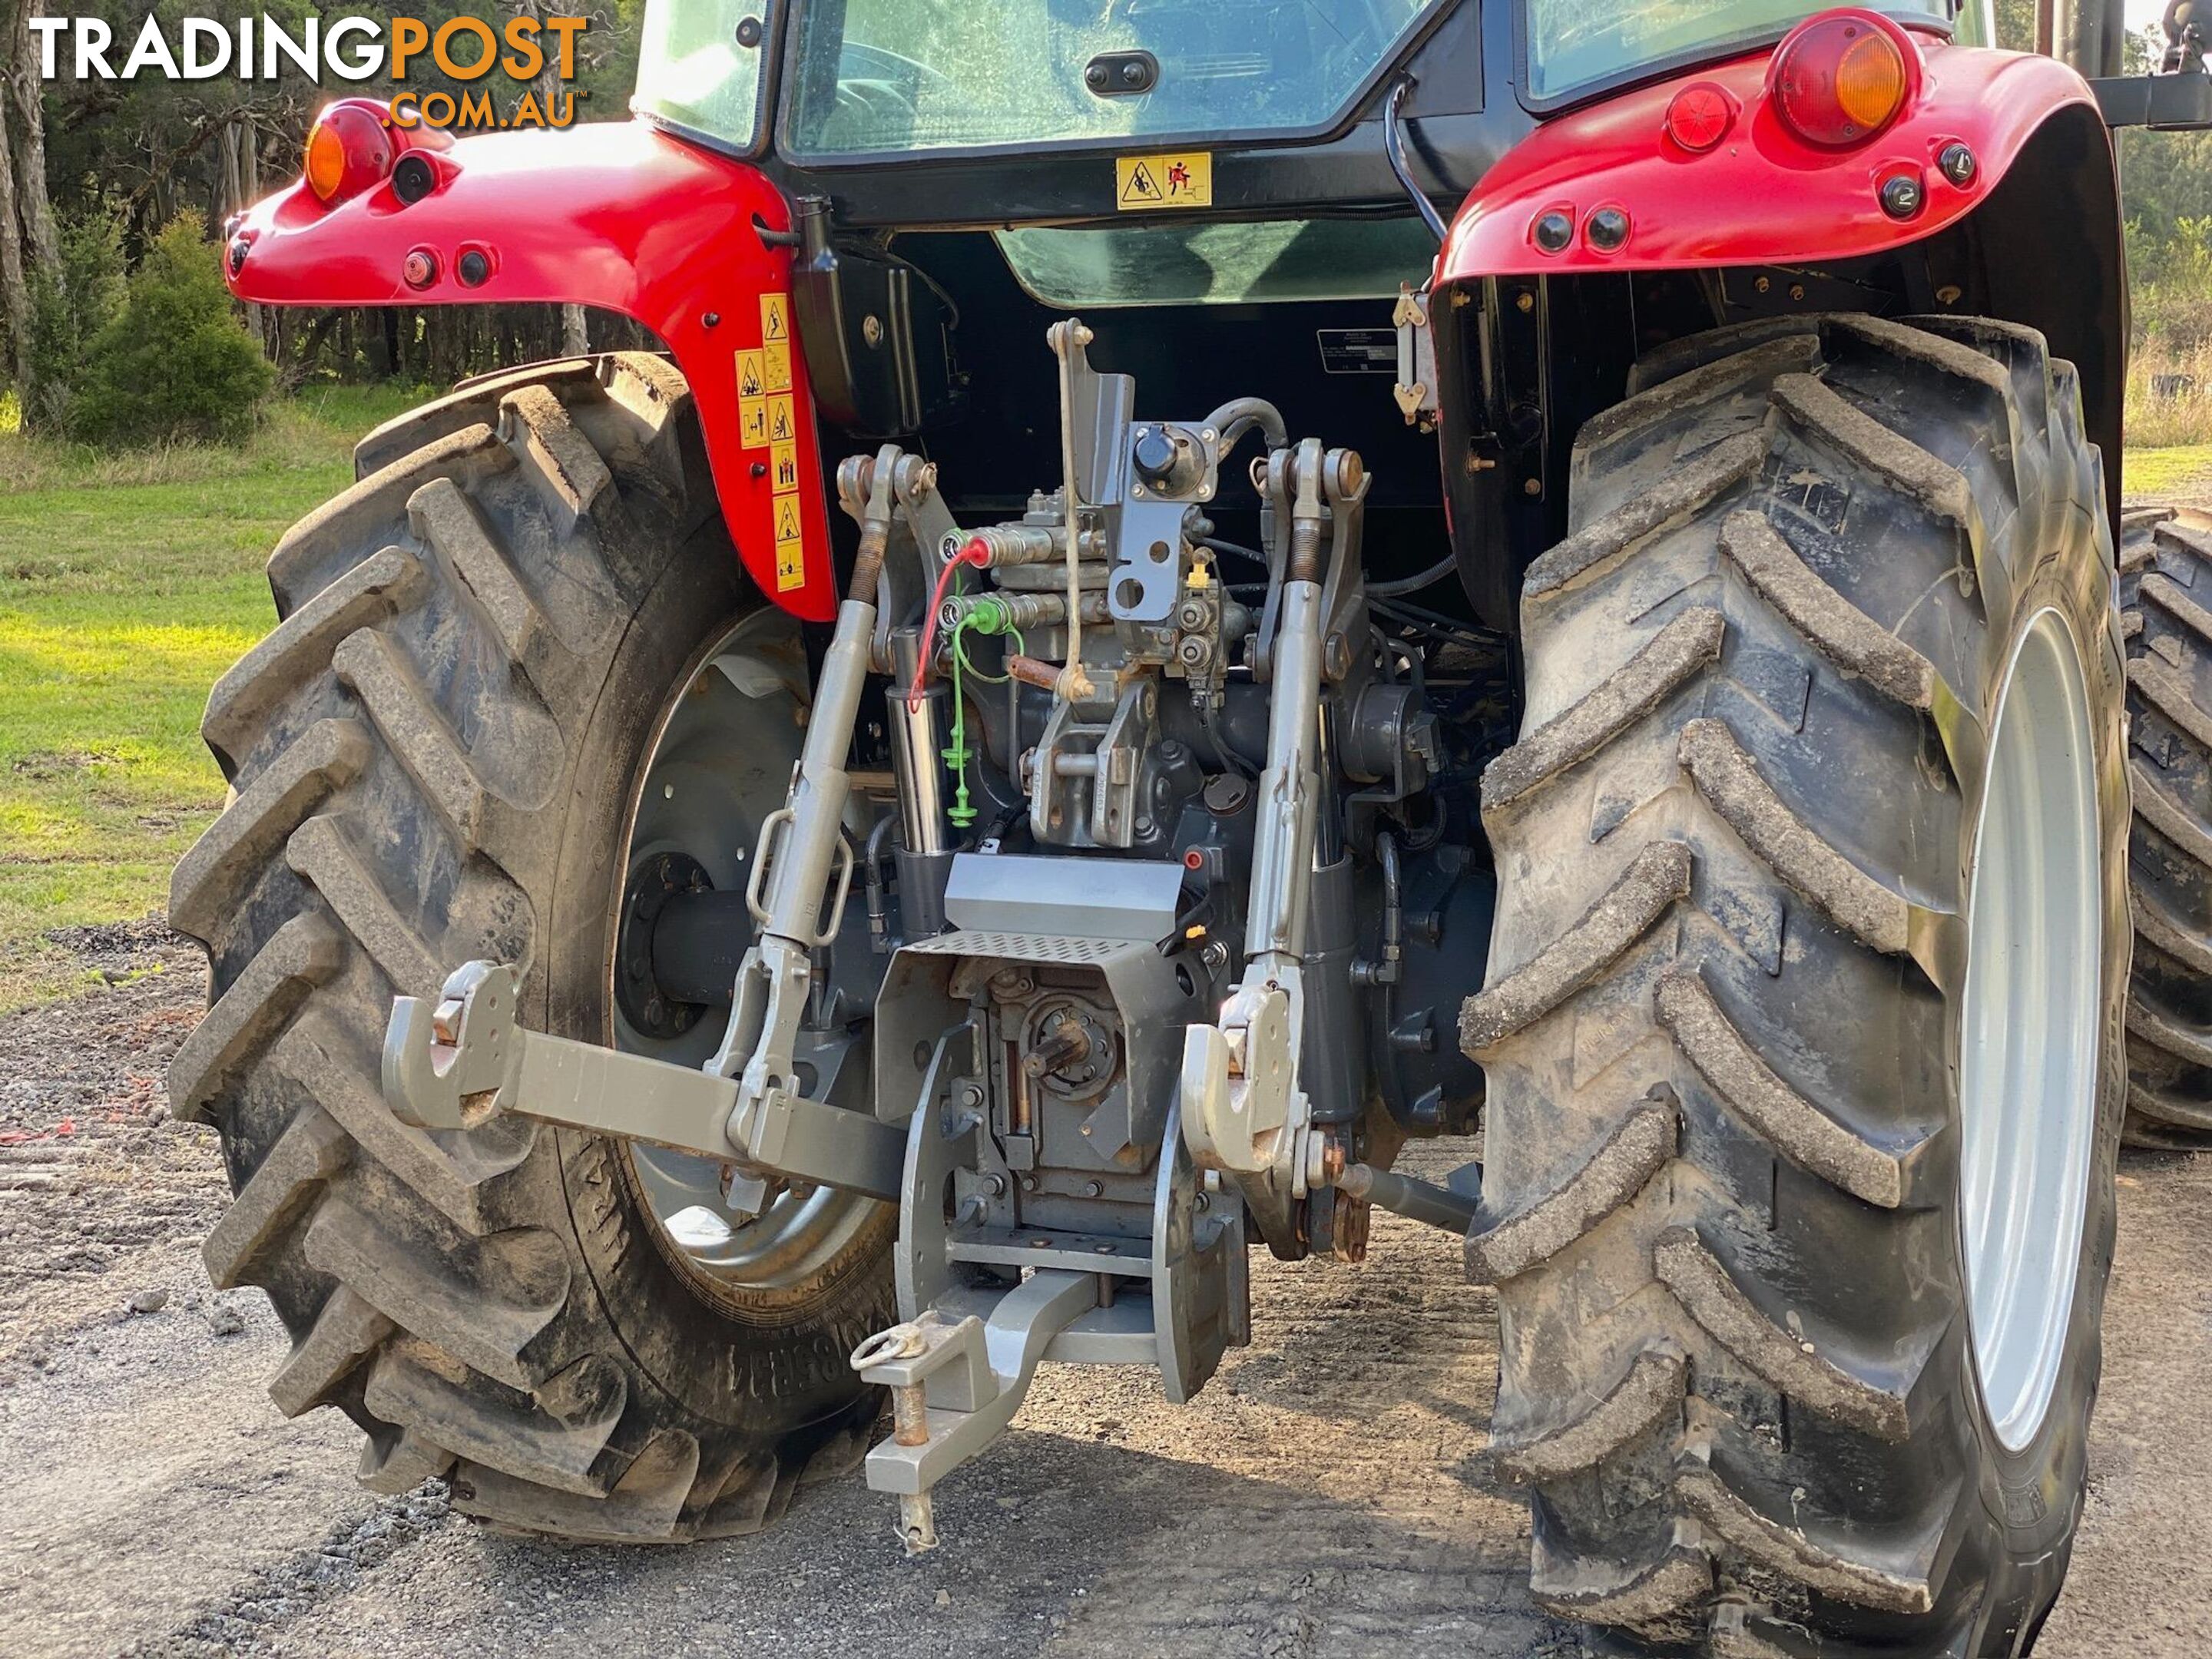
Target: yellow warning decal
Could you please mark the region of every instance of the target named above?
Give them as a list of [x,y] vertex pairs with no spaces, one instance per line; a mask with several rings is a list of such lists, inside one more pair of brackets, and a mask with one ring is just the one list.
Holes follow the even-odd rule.
[[800,539],[802,536],[802,517],[799,495],[795,494],[775,497],[775,540],[780,543]]
[[763,396],[768,389],[763,350],[739,350],[736,354],[738,390],[741,399]]
[[793,399],[789,393],[770,395],[767,399],[767,438],[771,444],[795,441],[796,431]]
[[747,449],[766,447],[769,442],[769,421],[767,398],[756,396],[739,398],[741,447]]
[[796,490],[799,483],[799,472],[796,456],[796,442],[785,441],[770,444],[771,457],[769,465],[773,492]]
[[774,507],[776,580],[779,592],[802,586],[805,580],[802,516],[799,497],[793,494],[775,496]]
[[788,315],[788,296],[780,293],[763,293],[760,301],[763,339],[764,343],[787,343],[791,339]]
[[1182,154],[1116,157],[1116,207],[1124,211],[1206,208],[1212,201],[1212,157],[1208,151]]
[[791,348],[787,342],[768,342],[762,351],[765,386],[769,392],[789,392],[792,389]]

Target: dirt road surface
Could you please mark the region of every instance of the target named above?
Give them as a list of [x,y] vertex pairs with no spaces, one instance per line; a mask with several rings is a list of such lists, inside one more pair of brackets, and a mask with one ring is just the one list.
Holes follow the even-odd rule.
[[[494,1538],[448,1514],[440,1486],[380,1500],[353,1484],[357,1434],[331,1413],[286,1423],[263,1392],[287,1345],[259,1293],[214,1294],[197,1249],[228,1196],[212,1133],[166,1121],[161,1073],[198,1012],[204,983],[193,952],[150,926],[86,938],[87,969],[130,983],[0,1022],[0,1650],[10,1655],[508,1656],[555,1651],[803,1656],[1192,1656],[1191,1659],[1571,1656],[1580,1644],[1527,1601],[1525,1504],[1494,1479],[1485,1449],[1497,1334],[1490,1296],[1462,1283],[1451,1239],[1379,1216],[1373,1258],[1358,1269],[1255,1264],[1254,1336],[1192,1407],[1168,1407],[1148,1376],[1051,1367],[1008,1438],[940,1491],[941,1551],[908,1563],[890,1536],[890,1505],[853,1477],[805,1494],[767,1538],[663,1551],[562,1548]],[[2212,1511],[2212,1158],[2129,1158],[2122,1174],[2122,1229],[2085,1525],[2069,1587],[2038,1650],[2044,1659],[2176,1658],[2212,1652],[2212,1562],[2201,1518]]]

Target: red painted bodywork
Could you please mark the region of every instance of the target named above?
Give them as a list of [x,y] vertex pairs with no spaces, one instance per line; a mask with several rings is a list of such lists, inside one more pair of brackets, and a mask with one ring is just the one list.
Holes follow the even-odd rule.
[[[781,231],[791,223],[786,198],[757,169],[674,140],[641,122],[584,125],[567,131],[465,137],[429,156],[441,183],[419,202],[403,204],[389,182],[325,208],[301,182],[255,206],[231,229],[230,247],[246,242],[244,262],[227,277],[239,299],[264,304],[359,307],[460,303],[581,303],[629,315],[659,336],[691,385],[721,506],[742,561],[766,595],[804,619],[828,620],[836,606],[821,462],[803,358],[794,339],[789,348],[803,539],[802,580],[779,591],[770,450],[743,446],[737,380],[738,353],[763,346],[763,294],[788,294],[790,252],[763,242],[753,221]],[[401,272],[409,252],[434,254],[437,275],[427,288],[410,288]],[[464,287],[456,271],[462,252],[482,250],[492,268],[481,285]]]
[[[1873,13],[1848,9],[1906,44],[1911,85],[1902,112],[1872,139],[1842,149],[1809,146],[1784,126],[1769,102],[1767,51],[1620,94],[1547,122],[1490,169],[1459,210],[1437,267],[1442,283],[1485,277],[1793,263],[1874,254],[1921,240],[1968,214],[1996,185],[2033,133],[2062,106],[2095,103],[2085,81],[2051,58],[1965,47],[1911,33]],[[1711,149],[1692,154],[1668,136],[1665,116],[1671,98],[1698,81],[1722,86],[1740,106],[1729,131]],[[1920,212],[1900,221],[1884,211],[1876,192],[1887,178],[1908,171],[1921,179],[1926,197]],[[1583,233],[1592,213],[1607,206],[1626,211],[1631,223],[1626,243],[1611,252],[1593,248]],[[1534,220],[1554,207],[1572,214],[1576,234],[1564,252],[1547,255],[1532,240]],[[1976,158],[1976,174],[1963,188],[1951,184],[1936,161],[1952,143],[1965,143]]]

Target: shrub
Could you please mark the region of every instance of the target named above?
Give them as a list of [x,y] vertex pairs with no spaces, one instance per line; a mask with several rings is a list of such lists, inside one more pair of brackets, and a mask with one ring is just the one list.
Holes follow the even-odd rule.
[[182,211],[155,238],[128,283],[125,307],[90,342],[82,383],[70,417],[73,434],[105,445],[200,440],[237,442],[250,435],[275,373],[235,317],[199,214]]
[[84,381],[92,343],[118,313],[124,302],[125,265],[118,218],[103,204],[96,204],[82,215],[64,220],[60,230],[58,266],[38,265],[30,274],[30,316],[27,353],[29,385],[23,400],[23,425],[29,430],[55,433],[68,432],[77,387]]

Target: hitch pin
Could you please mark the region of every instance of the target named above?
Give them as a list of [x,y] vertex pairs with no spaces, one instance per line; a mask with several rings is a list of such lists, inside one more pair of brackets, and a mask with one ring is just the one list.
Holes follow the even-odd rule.
[[[917,1358],[927,1345],[921,1331],[912,1323],[901,1323],[869,1337],[851,1354],[849,1363],[858,1373],[883,1362]],[[895,1444],[910,1447],[926,1446],[929,1438],[926,1382],[917,1379],[891,1386]],[[939,1541],[933,1522],[933,1492],[926,1489],[915,1492],[899,1494],[898,1534],[909,1558],[935,1549]]]

